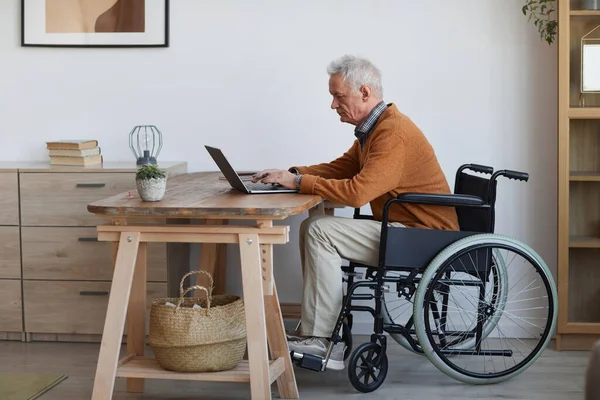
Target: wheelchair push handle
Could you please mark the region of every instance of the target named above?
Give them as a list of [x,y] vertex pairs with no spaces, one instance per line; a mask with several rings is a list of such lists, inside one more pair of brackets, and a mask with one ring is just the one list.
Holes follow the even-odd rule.
[[476,164],[469,164],[468,163],[467,168],[470,169],[475,172],[483,173],[487,174],[491,174],[493,173],[493,169],[492,167]]
[[501,176],[502,175],[510,179],[527,182],[529,178],[529,174],[524,172],[517,171],[511,170],[500,170],[502,171],[498,171],[493,175],[497,176]]
[[513,179],[521,181],[528,181],[529,177],[529,174],[527,173],[516,171],[510,170],[506,170],[505,176],[510,179]]

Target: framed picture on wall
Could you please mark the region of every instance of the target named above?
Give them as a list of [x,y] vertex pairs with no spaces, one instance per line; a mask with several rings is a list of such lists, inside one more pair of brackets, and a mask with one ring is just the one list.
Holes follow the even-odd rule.
[[21,46],[60,47],[169,47],[169,0],[21,0],[22,25]]

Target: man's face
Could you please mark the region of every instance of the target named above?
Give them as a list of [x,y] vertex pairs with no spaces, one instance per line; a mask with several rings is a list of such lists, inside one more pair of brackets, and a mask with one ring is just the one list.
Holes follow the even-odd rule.
[[343,80],[341,74],[333,74],[329,80],[329,89],[330,93],[333,97],[331,108],[335,110],[340,117],[341,122],[345,122],[357,126],[361,123],[368,114],[368,109],[365,113],[366,106],[363,95],[360,91],[353,91]]

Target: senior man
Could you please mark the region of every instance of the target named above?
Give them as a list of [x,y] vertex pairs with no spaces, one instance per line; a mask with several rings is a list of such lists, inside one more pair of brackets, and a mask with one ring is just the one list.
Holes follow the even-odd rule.
[[[386,202],[404,192],[414,192],[448,194],[450,190],[433,148],[419,128],[393,104],[384,102],[380,71],[369,60],[347,55],[331,62],[327,69],[329,76],[329,91],[332,97],[331,108],[337,112],[341,121],[355,126],[354,133],[356,138],[348,151],[334,161],[317,165],[292,167],[288,171],[268,169],[254,175],[253,182],[277,183],[289,188],[296,188],[302,193],[315,194],[331,201],[355,208],[370,204],[374,220],[356,219],[332,216],[321,216],[305,219],[300,228],[300,250],[303,278],[303,291],[300,336],[288,338],[289,349],[298,352],[324,356],[342,305],[342,259],[371,266],[377,266],[383,208]],[[389,222],[395,226],[449,230],[459,230],[455,208],[450,207],[410,204],[397,204],[390,207]],[[327,368],[337,370],[344,369],[343,353],[346,345],[339,342],[333,349]]]

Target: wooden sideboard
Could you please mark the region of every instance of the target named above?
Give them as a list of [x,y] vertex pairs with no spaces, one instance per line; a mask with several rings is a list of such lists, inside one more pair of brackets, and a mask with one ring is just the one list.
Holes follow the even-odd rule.
[[[109,243],[97,241],[96,227],[102,220],[87,211],[87,204],[128,190],[137,196],[135,185],[135,163],[107,163],[101,166],[87,167],[67,167],[51,166],[47,163],[0,163],[0,340],[46,340],[99,341],[103,328],[112,278],[113,264]],[[148,298],[165,297],[167,293],[167,252],[165,243],[153,243],[148,246]],[[172,177],[187,172],[187,162],[166,162],[159,165]]]

